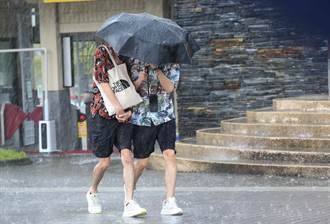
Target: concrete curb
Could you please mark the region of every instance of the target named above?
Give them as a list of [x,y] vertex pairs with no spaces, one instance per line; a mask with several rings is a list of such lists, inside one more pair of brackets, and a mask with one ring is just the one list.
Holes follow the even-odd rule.
[[307,151],[330,152],[329,147],[330,143],[330,139],[322,138],[300,138],[288,137],[266,136],[261,136],[245,135],[225,133],[224,132],[216,133],[211,130],[198,130],[196,133],[196,140],[198,144],[213,145],[228,147],[251,147],[263,149],[266,148],[270,149],[298,151]]
[[235,118],[237,119],[225,120],[221,121],[221,129],[219,126],[218,131],[222,130],[224,132],[230,134],[252,135],[261,136],[274,136],[283,137],[308,138],[330,138],[330,125],[316,124],[317,125],[309,124],[299,124],[277,123],[259,123],[251,122],[253,123],[248,123],[245,118]]
[[176,143],[177,156],[182,157],[191,157],[203,159],[208,160],[213,160],[216,158],[219,160],[229,160],[233,161],[241,159],[246,159],[250,160],[276,162],[274,161],[291,162],[295,162],[299,164],[310,163],[329,164],[330,158],[330,153],[318,152],[291,151],[268,149],[258,149],[248,148],[242,149],[238,147],[225,147],[213,145],[200,145],[195,143],[194,139],[187,139],[187,140]]
[[[257,163],[241,162],[233,161],[235,162],[225,161],[210,161],[200,160],[188,158],[177,157],[177,168],[179,172],[199,172],[220,173],[218,172],[227,173],[252,174],[265,175],[292,176],[303,177],[326,178],[326,179],[330,178],[330,167],[313,165],[306,166],[302,165],[276,164],[269,164]],[[154,154],[150,157],[148,168],[159,170],[164,170],[164,161],[161,155]]]
[[0,161],[0,166],[13,166],[17,165],[20,166],[25,165],[29,165],[33,163],[31,159],[29,158],[22,158],[24,159],[12,160]]

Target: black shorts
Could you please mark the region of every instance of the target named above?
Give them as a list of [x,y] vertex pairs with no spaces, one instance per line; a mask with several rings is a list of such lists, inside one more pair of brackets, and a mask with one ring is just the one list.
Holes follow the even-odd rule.
[[97,114],[94,118],[89,118],[91,119],[89,123],[90,127],[89,129],[90,133],[90,140],[92,147],[92,149],[96,157],[101,158],[106,158],[110,156],[113,152],[113,146],[115,145],[118,150],[127,149],[131,150],[132,140],[133,125],[129,123],[120,123],[115,119],[106,119]]
[[156,139],[158,143],[162,152],[167,149],[175,150],[176,132],[176,126],[175,119],[170,121],[156,126],[140,126],[134,125],[133,134],[134,157],[140,159],[147,158],[154,152]]

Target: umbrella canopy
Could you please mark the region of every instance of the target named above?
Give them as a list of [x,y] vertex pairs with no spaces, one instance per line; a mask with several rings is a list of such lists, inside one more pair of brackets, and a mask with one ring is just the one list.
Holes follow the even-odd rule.
[[171,20],[159,17],[146,13],[135,14],[131,13],[121,13],[107,19],[105,22],[97,32],[96,36],[104,40],[110,44],[119,55],[136,58],[145,62],[155,64],[157,65],[171,63],[190,64],[192,61],[192,56],[199,48],[196,42],[191,38],[190,34],[176,23]]

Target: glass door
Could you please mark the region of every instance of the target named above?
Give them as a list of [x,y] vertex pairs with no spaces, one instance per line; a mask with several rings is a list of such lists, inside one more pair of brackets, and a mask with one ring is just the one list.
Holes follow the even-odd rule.
[[[14,53],[10,53],[6,54],[0,54],[0,104],[7,102],[13,103],[17,104],[18,102],[17,93],[18,95],[17,88],[17,69],[16,56],[18,56]],[[14,47],[14,40],[12,39],[0,39],[0,49],[10,49]]]
[[[74,85],[70,91],[71,98],[71,102],[82,110],[84,110],[84,99],[89,91],[92,81],[93,58],[96,45],[94,41],[73,41],[73,56],[74,78]],[[84,112],[86,111],[81,111]]]
[[70,89],[70,96],[71,104],[75,105],[82,113],[86,113],[85,104],[85,99],[90,89],[92,81],[93,58],[96,45],[93,33],[81,33],[77,34],[68,35],[72,38],[72,62],[71,66],[73,71],[73,78],[74,82],[72,87]]

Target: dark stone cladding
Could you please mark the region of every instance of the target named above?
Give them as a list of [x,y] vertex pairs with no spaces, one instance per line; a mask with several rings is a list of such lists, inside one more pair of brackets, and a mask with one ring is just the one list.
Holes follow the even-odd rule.
[[183,65],[177,96],[180,136],[191,136],[195,134],[195,130],[200,128],[218,126],[221,120],[236,117],[244,116],[247,110],[270,106],[273,98],[278,98],[296,96],[306,94],[327,93],[327,67],[328,43],[326,39],[320,35],[307,33],[302,29],[291,23],[284,9],[274,5],[274,1],[264,0],[177,0],[171,2],[172,10],[172,18],[180,25],[192,33],[202,49],[193,57],[193,65]]

